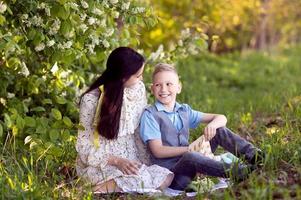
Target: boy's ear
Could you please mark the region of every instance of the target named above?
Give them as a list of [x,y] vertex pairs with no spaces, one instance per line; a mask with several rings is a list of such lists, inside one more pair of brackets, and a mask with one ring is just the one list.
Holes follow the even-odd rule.
[[179,81],[177,94],[180,94],[182,89],[182,83],[180,82]]

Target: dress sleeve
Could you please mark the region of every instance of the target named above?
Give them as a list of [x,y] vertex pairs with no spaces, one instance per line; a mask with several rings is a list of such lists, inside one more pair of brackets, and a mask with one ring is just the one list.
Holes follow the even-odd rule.
[[103,139],[99,141],[99,147],[96,147],[93,142],[94,140],[94,134],[93,136],[94,131],[93,122],[98,100],[98,97],[88,93],[83,96],[81,100],[80,107],[80,114],[79,118],[80,124],[83,128],[78,130],[78,135],[77,140],[76,147],[80,160],[86,165],[95,167],[102,168],[107,165],[108,159],[110,155],[105,152],[105,140]]

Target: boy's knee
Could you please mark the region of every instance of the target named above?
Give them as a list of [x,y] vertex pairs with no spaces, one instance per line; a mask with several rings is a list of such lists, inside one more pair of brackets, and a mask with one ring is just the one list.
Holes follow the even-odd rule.
[[222,133],[226,131],[227,129],[228,128],[224,126],[224,127],[217,128],[216,131],[218,133]]

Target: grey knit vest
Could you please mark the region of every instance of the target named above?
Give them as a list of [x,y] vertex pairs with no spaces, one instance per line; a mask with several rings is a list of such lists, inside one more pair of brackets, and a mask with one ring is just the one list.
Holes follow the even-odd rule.
[[[183,107],[180,107],[177,111],[179,115],[183,125],[182,129],[179,132],[176,128],[166,114],[162,111],[158,111],[156,107],[155,106],[151,106],[145,109],[150,112],[159,125],[160,128],[162,144],[165,146],[188,146],[189,144],[188,140],[189,138],[189,127],[188,114],[187,110]],[[171,169],[181,157],[181,156],[166,158],[157,158],[152,155],[151,156],[151,160],[153,164],[156,164],[166,168]]]

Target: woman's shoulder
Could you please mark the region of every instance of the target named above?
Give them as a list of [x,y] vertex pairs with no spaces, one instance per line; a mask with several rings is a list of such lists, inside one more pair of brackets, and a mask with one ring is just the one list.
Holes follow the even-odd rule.
[[81,105],[82,103],[86,103],[90,102],[93,103],[98,100],[99,96],[99,92],[100,93],[98,88],[95,89],[90,91],[84,94],[81,99]]

